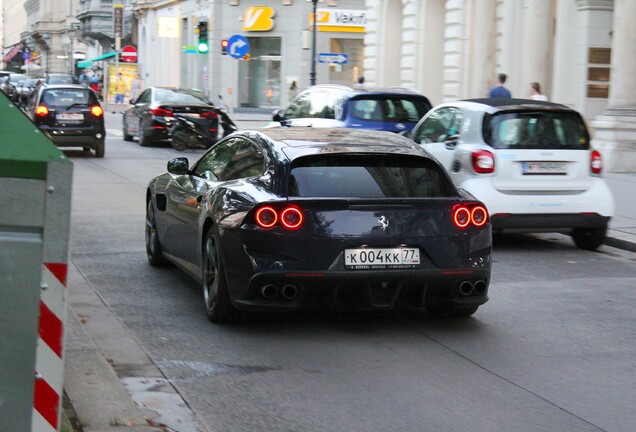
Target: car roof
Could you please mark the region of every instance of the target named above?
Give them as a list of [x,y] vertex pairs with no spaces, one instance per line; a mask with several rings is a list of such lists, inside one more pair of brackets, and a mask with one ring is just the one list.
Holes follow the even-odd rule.
[[247,137],[259,139],[265,138],[273,142],[275,146],[283,150],[290,159],[307,155],[334,153],[372,153],[383,154],[387,153],[408,155],[423,156],[429,156],[422,148],[409,139],[395,133],[360,129],[336,128],[287,127],[276,127],[244,132]]
[[309,88],[308,90],[312,89],[335,90],[344,91],[359,94],[398,94],[409,95],[424,96],[420,93],[413,89],[405,87],[363,87],[349,86],[334,84],[319,84]]
[[42,87],[43,91],[45,90],[54,89],[61,89],[65,88],[70,89],[75,89],[90,90],[89,88],[84,85],[80,84],[50,84]]
[[442,105],[464,105],[468,106],[476,104],[477,105],[482,105],[486,108],[492,108],[486,110],[489,112],[517,110],[539,109],[556,110],[562,110],[575,111],[574,109],[562,104],[551,102],[517,98],[477,98],[473,99],[466,99]]

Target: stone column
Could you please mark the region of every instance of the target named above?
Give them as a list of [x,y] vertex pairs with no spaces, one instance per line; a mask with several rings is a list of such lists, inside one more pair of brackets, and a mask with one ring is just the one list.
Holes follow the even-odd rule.
[[539,82],[544,93],[548,94],[550,85],[549,80],[552,54],[551,49],[552,28],[551,17],[551,0],[525,0],[523,14],[523,33],[522,48],[523,56],[522,61],[524,66],[522,72],[521,93],[515,96],[525,98],[529,96],[529,86],[530,82]]
[[496,44],[497,0],[477,0],[474,4],[475,7],[474,26],[472,33],[473,43],[471,59],[471,70],[469,88],[466,96],[471,97],[485,97],[490,87],[496,78]]
[[614,5],[611,64],[610,89],[607,109],[592,122],[595,132],[593,143],[594,147],[600,150],[603,156],[606,171],[613,172],[636,172],[636,82],[634,78],[636,74],[636,57],[633,50],[636,45],[636,33],[633,28],[634,24],[633,19],[636,15],[636,0],[615,0]]

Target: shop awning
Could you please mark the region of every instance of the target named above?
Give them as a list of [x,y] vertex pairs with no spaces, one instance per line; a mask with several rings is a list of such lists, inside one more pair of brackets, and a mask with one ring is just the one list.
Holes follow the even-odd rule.
[[16,54],[17,54],[21,51],[22,47],[22,46],[19,42],[18,44],[14,45],[6,55],[4,55],[2,60],[5,64],[6,63],[10,62]]
[[81,61],[77,63],[77,67],[80,68],[84,68],[89,67],[91,66],[93,62],[104,60],[113,57],[119,53],[117,51],[113,51],[94,58]]

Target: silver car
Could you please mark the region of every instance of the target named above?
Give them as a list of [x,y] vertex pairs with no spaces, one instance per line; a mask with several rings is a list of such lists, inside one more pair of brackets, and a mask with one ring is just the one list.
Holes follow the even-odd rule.
[[594,250],[604,242],[608,223],[614,212],[613,196],[601,176],[602,162],[600,153],[590,147],[590,137],[583,118],[575,110],[560,104],[521,99],[473,99],[438,105],[419,121],[409,136],[437,158],[449,172],[455,184],[486,204],[490,214],[494,232],[514,231],[521,232],[562,232],[570,234],[579,248]]

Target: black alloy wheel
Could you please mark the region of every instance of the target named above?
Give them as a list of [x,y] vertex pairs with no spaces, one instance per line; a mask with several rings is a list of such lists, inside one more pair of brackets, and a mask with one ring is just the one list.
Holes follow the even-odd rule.
[[168,262],[162,253],[161,245],[158,238],[157,231],[154,209],[152,204],[152,200],[148,200],[145,226],[145,241],[148,260],[151,265],[157,267],[166,266]]
[[202,264],[203,272],[203,290],[206,312],[209,320],[216,323],[224,323],[232,321],[238,318],[238,312],[231,303],[219,248],[219,243],[213,229],[210,229],[206,235],[203,247],[203,260]]
[[140,121],[139,125],[138,138],[139,145],[143,147],[147,147],[151,145],[152,144],[151,140],[147,137],[146,138],[145,130],[142,123]]
[[103,158],[105,153],[105,142],[100,140],[94,148],[95,152],[95,156],[98,158]]

